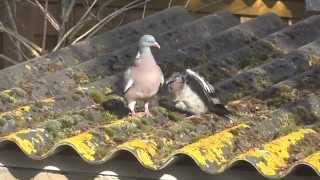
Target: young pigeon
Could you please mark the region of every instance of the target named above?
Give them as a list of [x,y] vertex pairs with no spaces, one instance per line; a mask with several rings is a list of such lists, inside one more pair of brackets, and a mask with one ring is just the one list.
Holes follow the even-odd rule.
[[144,114],[147,116],[151,116],[149,109],[149,100],[158,93],[160,87],[164,82],[164,77],[162,72],[160,68],[157,64],[152,54],[150,47],[156,47],[160,49],[160,46],[152,35],[143,35],[139,41],[139,47],[138,52],[135,59],[134,64],[127,69],[124,74],[124,92],[125,98],[127,102],[132,115],[136,115],[135,109],[135,105],[138,99],[145,102],[144,106],[145,110]]
[[213,86],[197,73],[189,69],[188,69],[183,73],[175,73],[168,79],[166,83],[168,90],[169,94],[174,98],[174,107],[182,111],[190,113],[194,115],[199,115],[205,113],[209,111],[221,116],[225,116],[231,113],[226,109],[224,105],[220,101],[217,96]]

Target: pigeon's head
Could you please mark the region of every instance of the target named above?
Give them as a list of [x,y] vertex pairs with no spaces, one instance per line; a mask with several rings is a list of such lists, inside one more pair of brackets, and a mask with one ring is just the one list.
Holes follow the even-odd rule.
[[166,84],[167,90],[170,96],[176,97],[180,94],[184,87],[186,81],[185,77],[182,73],[178,73],[176,72],[171,75],[166,82]]
[[155,40],[154,36],[150,35],[144,35],[140,38],[139,42],[139,46],[140,48],[149,47],[156,47],[160,49],[160,47],[159,43]]

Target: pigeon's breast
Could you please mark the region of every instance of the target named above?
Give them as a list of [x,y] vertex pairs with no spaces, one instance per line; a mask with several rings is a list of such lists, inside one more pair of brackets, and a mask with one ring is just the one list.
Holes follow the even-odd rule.
[[133,87],[128,90],[132,91],[132,96],[136,96],[136,98],[148,98],[154,96],[158,92],[160,85],[162,74],[159,66],[155,66],[147,67],[149,66],[140,67],[142,66],[138,67],[132,69],[132,77],[134,81]]

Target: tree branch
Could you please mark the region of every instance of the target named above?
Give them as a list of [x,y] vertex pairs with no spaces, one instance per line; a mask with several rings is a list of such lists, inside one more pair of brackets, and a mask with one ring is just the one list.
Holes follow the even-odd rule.
[[12,59],[7,56],[3,55],[5,54],[0,54],[0,58],[2,58],[4,60],[13,64],[18,64],[19,62]]
[[189,4],[190,4],[191,0],[187,0],[185,4],[185,8],[188,8]]
[[85,20],[90,12],[91,12],[92,9],[97,2],[99,0],[94,0],[94,1],[84,14],[82,16],[79,21],[62,36],[62,38],[61,38],[53,49],[52,51],[54,52],[58,50],[61,46],[62,44],[70,34],[74,32],[81,24],[82,26],[82,22],[85,21]]
[[38,57],[39,56],[41,55],[39,54],[42,50],[41,47],[38,46],[31,41],[20,35],[20,34],[13,31],[3,26],[2,22],[0,22],[0,31],[2,31],[13,37],[17,40],[21,42],[33,55]]
[[[14,32],[18,33],[18,32],[15,19],[13,14],[12,12],[12,8],[11,8],[9,3],[8,0],[5,0],[4,2],[5,4],[9,19],[10,23],[11,26]],[[19,61],[22,61],[22,56],[23,58],[25,54],[24,54],[22,49],[21,48],[20,44],[17,40],[16,42],[13,37],[9,36],[10,41],[11,41],[18,50],[19,52],[18,57]]]
[[[44,23],[43,30],[42,43],[42,47],[41,45],[42,49],[42,52],[45,51],[46,47],[47,31],[47,20],[48,20],[47,16],[44,16]],[[48,9],[48,0],[45,0],[45,10],[47,13]]]
[[[75,40],[71,43],[74,44],[76,43],[85,37],[88,36],[88,38],[92,37],[95,33],[99,31],[105,24],[109,22],[114,18],[119,15],[131,9],[135,8],[144,4],[144,2],[137,3],[138,2],[141,0],[135,0],[121,8],[110,14],[101,20],[99,22],[86,32],[80,36]],[[137,4],[135,4],[136,2]]]
[[[57,21],[48,11],[46,13],[45,9],[38,0],[34,0],[37,6],[45,15],[46,17],[47,15],[48,20],[52,26],[53,26],[55,30],[60,31],[61,27],[60,29],[60,26]],[[27,0],[30,4],[34,5],[34,2],[30,1],[32,0]]]

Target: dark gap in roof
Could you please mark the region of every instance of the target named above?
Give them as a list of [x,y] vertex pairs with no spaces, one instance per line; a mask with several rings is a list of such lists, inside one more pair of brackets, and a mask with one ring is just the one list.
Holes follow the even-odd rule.
[[291,180],[293,177],[298,178],[300,177],[301,179],[304,178],[308,178],[308,180],[318,180],[319,178],[316,172],[311,167],[307,165],[301,164],[302,165],[298,165],[284,178],[282,179],[285,180]]
[[17,151],[21,151],[21,150],[14,142],[8,141],[3,141],[5,142],[1,142],[0,145],[0,150],[4,150]]
[[232,170],[247,171],[252,171],[258,174],[259,174],[254,166],[249,163],[245,161],[238,161],[233,164],[232,165],[228,170]]

